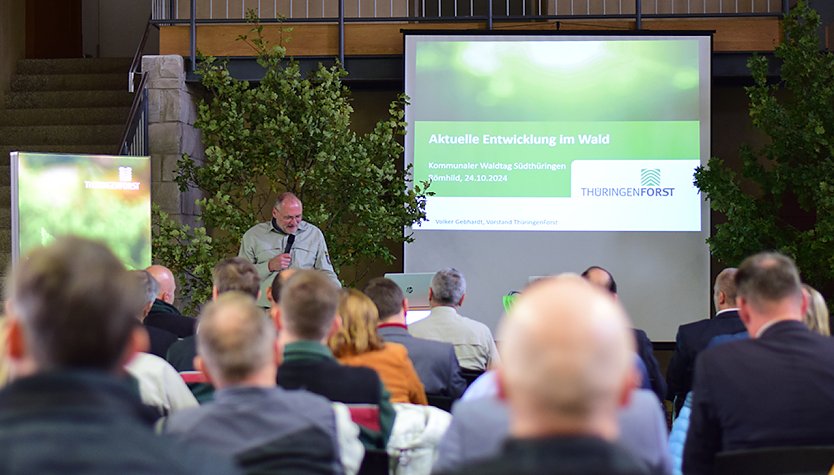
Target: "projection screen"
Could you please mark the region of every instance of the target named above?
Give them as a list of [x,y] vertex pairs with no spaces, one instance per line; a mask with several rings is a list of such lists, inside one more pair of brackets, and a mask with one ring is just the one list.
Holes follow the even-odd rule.
[[710,79],[711,37],[706,34],[462,34],[405,32],[405,91],[408,96],[405,162],[413,167],[415,182],[431,181],[426,222],[409,230],[415,240],[404,248],[404,272],[433,272],[444,267],[455,267],[465,274],[469,291],[460,312],[495,328],[502,315],[501,297],[512,290],[521,290],[532,277],[583,270],[592,264],[607,268],[617,281],[620,297],[636,327],[646,330],[653,341],[673,341],[678,325],[708,316],[710,297],[708,238],[709,210],[693,183],[693,170],[708,159],[710,152]]

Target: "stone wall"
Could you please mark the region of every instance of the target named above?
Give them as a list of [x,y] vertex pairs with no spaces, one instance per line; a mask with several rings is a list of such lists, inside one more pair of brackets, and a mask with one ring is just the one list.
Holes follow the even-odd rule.
[[181,193],[174,179],[178,160],[184,152],[199,162],[203,157],[203,147],[199,130],[194,127],[196,116],[196,95],[194,90],[185,83],[185,71],[183,57],[174,55],[164,56],[144,56],[141,69],[148,74],[149,110],[149,142],[152,170],[152,201],[174,218],[185,224],[195,225],[198,210],[194,202],[200,197],[196,189]]

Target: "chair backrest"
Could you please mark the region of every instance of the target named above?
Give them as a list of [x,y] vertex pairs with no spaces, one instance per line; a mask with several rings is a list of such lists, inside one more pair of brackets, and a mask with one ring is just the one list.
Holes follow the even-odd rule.
[[484,371],[461,368],[461,375],[466,382],[467,387],[473,383],[476,379],[484,373]]
[[441,409],[445,411],[450,412],[453,404],[457,399],[448,396],[435,394],[427,394],[428,405]]
[[808,446],[804,447],[783,447],[754,449],[723,452],[718,454],[715,461],[715,474],[720,475],[743,475],[747,474],[766,475],[804,475],[819,474],[828,475],[834,465],[834,446]]
[[333,442],[331,435],[316,427],[310,427],[272,440],[237,454],[236,459],[246,475],[263,475],[280,473],[285,474],[310,475],[332,475],[334,466],[338,461],[338,452]]
[[366,448],[363,460],[358,472],[357,475],[389,475],[389,455],[385,450],[377,449],[370,449]]

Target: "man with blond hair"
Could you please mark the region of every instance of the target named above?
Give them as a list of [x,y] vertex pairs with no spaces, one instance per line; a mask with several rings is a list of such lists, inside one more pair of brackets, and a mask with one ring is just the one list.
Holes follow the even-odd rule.
[[501,326],[499,338],[502,343],[502,361],[498,368],[499,378],[508,403],[510,418],[510,436],[499,456],[461,469],[459,473],[500,474],[569,474],[582,473],[637,474],[647,473],[647,469],[631,455],[614,443],[618,435],[618,409],[626,403],[634,386],[636,375],[633,363],[633,341],[626,316],[621,307],[600,289],[574,274],[536,281],[519,297]]

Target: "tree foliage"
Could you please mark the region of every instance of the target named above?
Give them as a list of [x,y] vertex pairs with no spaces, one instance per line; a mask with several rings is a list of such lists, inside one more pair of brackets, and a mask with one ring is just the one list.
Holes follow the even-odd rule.
[[778,250],[795,258],[803,274],[803,280],[818,288],[829,288],[834,280],[834,144],[834,54],[820,50],[818,39],[819,15],[802,0],[784,19],[785,40],[776,48],[775,55],[781,62],[781,78],[775,83],[767,81],[768,59],[760,56],[754,57],[748,62],[754,85],[747,87],[752,123],[769,137],[769,143],[759,148],[741,146],[742,168],[737,173],[719,158],[711,158],[706,168],[700,166],[695,172],[695,183],[710,201],[712,209],[726,216],[726,223],[716,224],[714,233],[708,242],[714,256],[727,265],[736,265],[746,256],[764,250]]
[[404,109],[407,100],[403,94],[390,104],[388,117],[376,124],[372,131],[361,136],[350,129],[352,109],[349,90],[341,81],[347,74],[341,65],[319,67],[306,78],[297,63],[285,60],[286,49],[281,46],[270,47],[262,38],[262,25],[255,24],[252,37],[240,37],[256,49],[259,64],[266,70],[261,81],[255,84],[233,78],[224,62],[210,57],[202,58],[198,69],[209,98],[199,104],[196,125],[202,132],[206,158],[200,163],[185,154],[178,162],[177,183],[182,191],[196,186],[205,197],[197,201],[205,228],[192,229],[179,225],[159,210],[155,211],[156,234],[154,238],[155,259],[172,267],[181,276],[186,276],[187,292],[197,299],[206,299],[211,287],[210,268],[223,257],[237,255],[241,236],[255,223],[267,220],[276,196],[283,191],[295,192],[304,203],[304,219],[322,228],[337,273],[349,266],[361,270],[353,275],[358,279],[371,260],[393,261],[388,245],[412,239],[403,235],[403,228],[424,220],[427,183],[410,185],[411,167],[399,171],[397,165],[404,151],[399,139],[405,134]]

